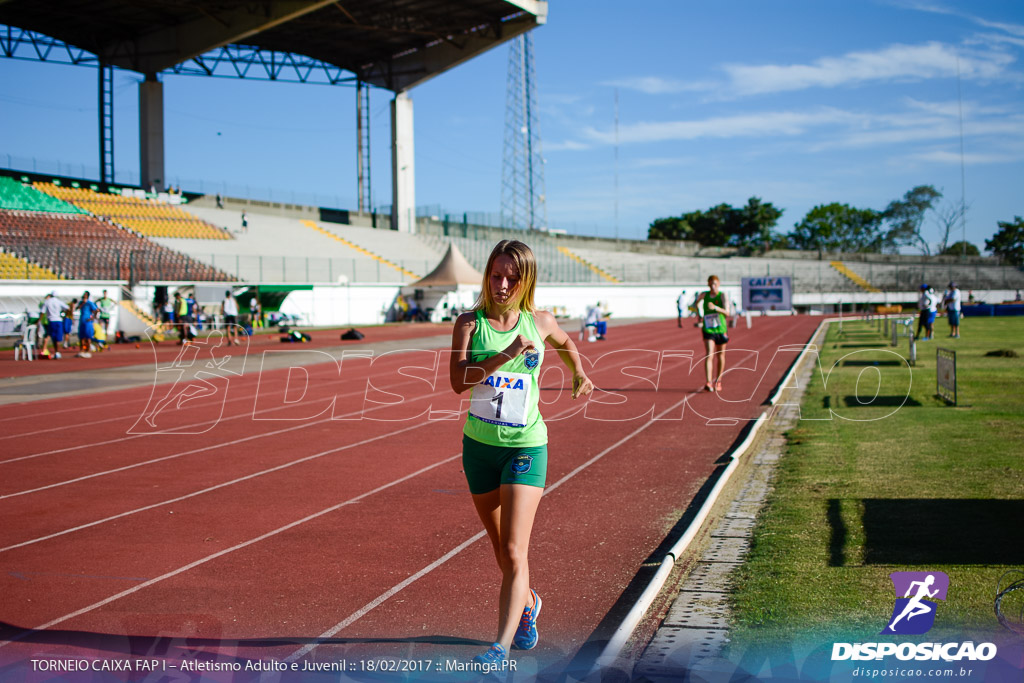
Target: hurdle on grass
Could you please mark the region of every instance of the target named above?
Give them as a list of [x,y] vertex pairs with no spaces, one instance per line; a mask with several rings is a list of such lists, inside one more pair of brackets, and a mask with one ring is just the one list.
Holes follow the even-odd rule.
[[950,404],[957,406],[956,351],[943,348],[936,348],[936,394]]

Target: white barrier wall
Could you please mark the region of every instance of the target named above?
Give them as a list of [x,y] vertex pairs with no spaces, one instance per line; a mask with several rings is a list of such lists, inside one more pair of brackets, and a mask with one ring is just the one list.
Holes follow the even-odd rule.
[[401,289],[400,284],[336,285],[315,286],[310,290],[299,290],[291,292],[279,308],[282,313],[298,316],[306,325],[317,326],[333,326],[378,324],[384,322],[385,316]]
[[[56,281],[34,280],[2,280],[0,284],[0,311],[5,310],[11,313],[23,313],[26,309],[33,317],[39,314],[38,304],[51,292],[55,291],[59,299],[68,304],[74,299],[80,299],[84,291],[89,291],[91,300],[95,301],[102,297],[102,290],[107,290],[107,296],[116,302],[120,302],[122,281],[70,281],[64,280]],[[116,306],[111,315],[111,330],[117,330],[120,306]]]
[[[677,314],[677,300],[681,293],[685,294],[686,306],[692,302],[697,293],[707,291],[707,284],[692,283],[681,285],[614,284],[600,285],[589,284],[537,285],[536,302],[538,307],[548,309],[564,307],[566,314],[574,318],[583,316],[588,306],[601,302],[601,308],[614,318],[675,318]],[[732,300],[737,305],[741,298],[741,290],[738,284],[726,284],[721,288]]]
[[[707,290],[706,282],[679,285],[615,284],[539,284],[536,293],[536,306],[575,318],[583,317],[588,306],[600,302],[602,309],[610,313],[613,320],[627,318],[674,318],[677,313],[676,302],[681,292],[685,293],[685,301],[688,306],[696,294]],[[315,285],[311,290],[297,290],[288,295],[281,307],[280,312],[298,316],[304,325],[321,326],[381,324],[403,286],[387,283],[354,285]],[[20,313],[27,307],[34,313],[45,294],[55,289],[62,300],[80,297],[84,290],[89,290],[97,299],[104,288],[110,297],[119,301],[122,283],[106,281],[60,281],[0,280],[0,309]],[[916,300],[917,293],[826,293],[794,293],[794,304],[800,306],[832,306],[841,302],[845,304]],[[1016,292],[1011,290],[974,290],[978,302],[999,302],[1012,300]],[[136,301],[147,313],[152,304],[153,285],[139,285],[132,291]],[[722,288],[738,308],[742,290],[738,283],[727,283]],[[124,315],[121,320],[126,323],[134,316]],[[173,290],[178,283],[168,283]]]

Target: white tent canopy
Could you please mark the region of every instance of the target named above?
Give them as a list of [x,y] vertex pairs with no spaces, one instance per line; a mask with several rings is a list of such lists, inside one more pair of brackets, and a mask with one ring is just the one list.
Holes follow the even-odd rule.
[[484,276],[469,263],[454,244],[450,244],[447,252],[438,265],[432,272],[406,287],[417,289],[423,289],[429,287],[445,288],[460,285],[469,285],[480,286]]
[[437,321],[450,317],[452,310],[465,311],[473,305],[482,285],[483,275],[469,263],[454,244],[450,244],[448,251],[434,270],[419,280],[402,287],[403,295],[415,297],[418,291],[421,297],[415,300],[421,309],[431,311],[430,320]]

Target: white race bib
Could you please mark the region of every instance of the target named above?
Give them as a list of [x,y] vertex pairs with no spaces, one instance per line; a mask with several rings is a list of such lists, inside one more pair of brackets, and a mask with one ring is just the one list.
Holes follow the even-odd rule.
[[474,387],[469,411],[472,416],[485,422],[502,426],[525,427],[527,406],[531,384],[530,374],[499,371]]
[[705,329],[710,328],[715,328],[719,327],[720,321],[718,313],[704,314],[704,325]]

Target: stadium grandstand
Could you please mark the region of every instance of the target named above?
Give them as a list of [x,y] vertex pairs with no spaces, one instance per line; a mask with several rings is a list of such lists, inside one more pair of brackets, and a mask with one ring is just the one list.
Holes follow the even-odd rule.
[[[543,231],[519,231],[420,217],[413,233],[355,224],[360,214],[337,209],[271,204],[239,198],[220,198],[229,208],[219,208],[215,197],[186,192],[180,196],[145,192],[137,188],[98,185],[85,179],[31,177],[15,173],[0,179],[0,274],[6,281],[101,280],[121,283],[125,298],[153,317],[155,286],[188,289],[200,283],[218,282],[280,290],[275,306],[309,324],[367,324],[385,321],[399,293],[435,268],[451,245],[456,247],[475,268],[482,271],[491,248],[498,239],[519,238],[529,242],[538,256],[540,291],[550,290],[552,296],[541,300],[571,316],[580,315],[589,302],[601,301],[608,310],[638,316],[672,316],[680,290],[698,290],[709,275],[717,274],[737,303],[742,278],[791,277],[795,310],[829,312],[841,304],[864,310],[873,305],[914,306],[921,282],[941,288],[951,280],[983,300],[1004,300],[1024,286],[1024,273],[988,258],[923,257],[902,255],[827,254],[791,251],[749,255],[687,243],[600,238]],[[313,311],[313,300],[336,304]],[[337,309],[340,300],[363,302]]]
[[[268,311],[279,309],[310,325],[368,324],[388,320],[400,293],[417,296],[415,282],[433,270],[452,247],[480,271],[494,242],[516,236],[532,244],[539,260],[540,303],[577,316],[596,301],[615,315],[673,317],[680,293],[698,289],[714,273],[737,301],[743,278],[790,278],[796,311],[830,312],[840,306],[913,305],[923,281],[940,288],[953,279],[979,299],[1002,300],[1024,285],[1021,272],[981,257],[966,259],[784,252],[751,255],[690,243],[598,238],[543,230],[517,231],[439,217],[436,209],[419,216],[415,200],[411,88],[547,22],[547,3],[534,1],[479,0],[469,3],[398,1],[383,11],[379,2],[270,3],[263,9],[237,2],[203,7],[190,3],[104,2],[102,31],[91,10],[74,3],[61,3],[62,11],[24,0],[0,3],[0,23],[8,26],[6,57],[93,67],[99,69],[99,179],[7,170],[0,181],[0,235],[5,283],[44,282],[46,277],[111,282],[144,313],[158,318],[156,308],[169,290],[193,291],[203,283],[230,282],[240,291],[260,291]],[[329,207],[267,202],[244,196],[213,197],[194,188],[165,192],[162,79],[181,75],[278,80],[355,87],[358,122],[365,119],[369,86],[391,92],[392,202],[388,215],[375,215],[367,201],[364,130],[360,134],[358,206]],[[116,67],[144,75],[139,90],[139,185],[114,182],[112,70]]]

